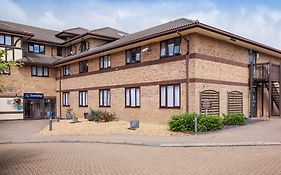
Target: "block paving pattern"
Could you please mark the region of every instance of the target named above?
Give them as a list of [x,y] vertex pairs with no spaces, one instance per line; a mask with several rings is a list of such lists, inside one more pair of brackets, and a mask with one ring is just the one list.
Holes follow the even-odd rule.
[[124,145],[103,144],[91,143],[30,143],[26,144],[0,144],[0,175],[52,175],[56,174],[71,175],[83,174],[88,175],[93,174],[104,175],[115,174],[119,175],[132,174],[194,174],[198,174],[202,175],[209,174],[223,175],[228,174],[249,174],[258,175],[281,174],[281,168],[280,164],[281,158],[281,147],[276,146],[254,147],[224,147],[178,148],[166,148]]

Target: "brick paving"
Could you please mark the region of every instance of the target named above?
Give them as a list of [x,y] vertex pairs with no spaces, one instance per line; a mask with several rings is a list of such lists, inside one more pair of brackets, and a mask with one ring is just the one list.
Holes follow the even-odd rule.
[[95,174],[103,175],[116,174],[120,175],[125,174],[170,174],[206,174],[227,175],[236,174],[271,175],[281,174],[280,161],[281,163],[281,147],[270,146],[262,147],[214,147],[210,148],[206,147],[202,148],[170,148],[150,147],[126,145],[120,145],[88,143],[45,143],[43,144],[38,143],[34,144],[4,144],[0,145],[0,175],[51,175],[56,174],[60,175]]

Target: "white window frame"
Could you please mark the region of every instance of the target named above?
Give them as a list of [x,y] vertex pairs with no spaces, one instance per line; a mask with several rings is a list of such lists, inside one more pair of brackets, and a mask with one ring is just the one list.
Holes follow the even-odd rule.
[[79,91],[79,107],[88,107],[88,91]]
[[141,96],[140,87],[127,87],[129,88],[125,88],[125,107],[135,108],[139,108],[140,106],[141,100]]
[[160,85],[159,91],[160,97],[160,108],[180,108],[181,104],[181,91],[180,84],[170,84],[168,85]]

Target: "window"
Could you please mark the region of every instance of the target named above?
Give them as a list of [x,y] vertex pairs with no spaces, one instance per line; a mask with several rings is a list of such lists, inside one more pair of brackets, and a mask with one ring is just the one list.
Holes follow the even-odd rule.
[[69,46],[68,48],[67,46],[67,55],[69,56],[73,54],[72,47],[73,46]]
[[111,59],[110,55],[106,55],[108,56],[104,56],[100,57],[100,69],[104,69],[112,67],[111,66]]
[[62,56],[62,48],[61,47],[57,47],[57,56]]
[[80,51],[82,52],[87,50],[86,43],[85,41],[81,41],[80,46]]
[[0,34],[0,44],[3,45],[7,45],[11,46],[13,42],[11,41],[13,41],[13,37],[10,35],[8,35]]
[[100,90],[99,93],[99,106],[102,107],[110,107],[111,99],[111,94],[109,89],[102,89],[104,90]]
[[168,39],[170,40],[162,41],[160,44],[160,55],[161,57],[165,57],[177,55],[180,55],[180,47],[181,41],[179,36],[178,38]]
[[88,61],[83,61],[79,62],[79,73],[84,73],[88,72]]
[[136,47],[138,48],[129,49],[131,50],[126,50],[126,63],[128,64],[138,62],[142,61],[141,60],[141,47]]
[[88,92],[86,91],[79,91],[79,107],[88,107]]
[[68,92],[63,92],[63,106],[70,106],[69,99],[69,97],[70,93]]
[[140,87],[134,87],[130,88],[125,88],[125,106],[128,107],[140,107]]
[[49,76],[49,69],[48,67],[36,66],[32,66],[31,69],[31,74],[32,76],[47,77]]
[[176,85],[161,85],[160,88],[160,107],[163,108],[179,108],[180,106],[180,85],[178,84]]
[[63,66],[63,76],[69,76],[70,74],[70,65],[67,65]]
[[29,43],[28,50],[29,48],[29,52],[38,53],[45,54],[45,45],[32,43]]

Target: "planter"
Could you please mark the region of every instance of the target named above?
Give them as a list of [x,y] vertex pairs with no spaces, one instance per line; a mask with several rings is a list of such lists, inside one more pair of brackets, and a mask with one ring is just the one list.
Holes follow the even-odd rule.
[[17,107],[18,112],[19,110],[20,112],[23,108],[23,106],[19,105]]
[[131,120],[130,123],[130,129],[134,129],[139,128],[139,121],[135,119],[136,120]]

